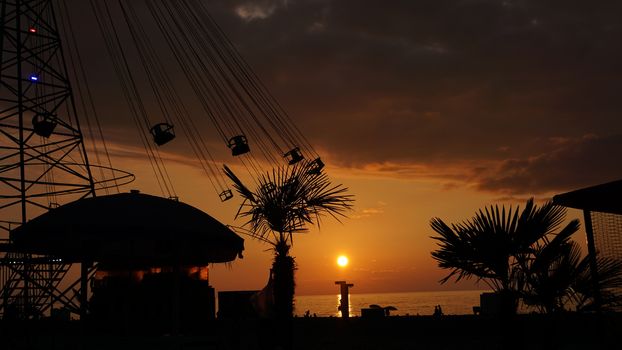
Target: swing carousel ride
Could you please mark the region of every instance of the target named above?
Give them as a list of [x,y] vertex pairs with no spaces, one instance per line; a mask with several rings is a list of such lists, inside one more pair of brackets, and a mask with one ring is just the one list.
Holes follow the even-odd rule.
[[[86,5],[94,17],[91,40],[103,43],[98,55],[110,63],[127,107],[125,125],[133,125],[162,197],[121,192],[121,187],[134,181],[134,174],[113,167],[111,153],[104,132],[107,120],[98,107],[84,51],[79,49],[79,37],[84,34],[84,21],[75,21],[71,0],[3,0],[0,9],[2,27],[0,33],[0,316],[30,319],[48,316],[58,308],[83,317],[88,313],[89,286],[97,273],[114,262],[153,268],[184,256],[192,256],[193,261],[182,262],[198,266],[233,260],[243,249],[241,238],[208,215],[179,201],[164,153],[167,147],[183,144],[203,172],[206,183],[196,186],[225,202],[234,197],[221,170],[224,161],[232,162],[254,180],[275,166],[303,164],[310,175],[323,173],[324,164],[316,151],[231,42],[200,0],[90,0]],[[188,254],[188,247],[162,253],[162,246],[171,240],[164,231],[175,230],[181,225],[172,213],[184,218],[184,229],[190,242],[206,225],[213,240],[202,243],[218,246],[220,251],[202,251]],[[121,248],[133,233],[132,246],[149,246],[145,236],[165,237],[154,243],[153,251]],[[67,281],[72,266],[80,270],[80,279]],[[221,159],[225,149],[230,159]]]

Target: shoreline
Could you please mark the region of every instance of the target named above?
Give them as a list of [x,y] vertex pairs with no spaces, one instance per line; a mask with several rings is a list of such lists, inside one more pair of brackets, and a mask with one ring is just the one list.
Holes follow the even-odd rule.
[[[396,309],[391,311],[391,315],[411,316],[420,315],[433,315],[435,305],[441,305],[444,313],[448,315],[473,315],[473,306],[480,306],[481,290],[470,290],[468,291],[414,292],[368,293],[355,293],[351,291],[349,295],[350,315],[360,315],[362,309],[368,308],[373,304],[385,307],[392,306]],[[340,315],[338,310],[340,295],[336,293],[327,295],[302,296],[297,295],[295,301],[295,313],[299,316],[303,316],[308,309],[311,315],[316,314],[323,317]]]
[[[360,292],[353,290],[350,291],[350,295],[368,295],[385,294],[389,295],[394,294],[423,294],[444,293],[448,293],[474,292],[472,293],[478,292],[482,293],[487,292],[491,292],[491,289],[465,289],[463,290],[459,289],[457,290],[436,290],[414,291],[404,291],[370,292]],[[296,297],[307,297],[328,296],[337,295],[341,294],[336,289],[334,293],[312,294],[300,294],[296,293]]]

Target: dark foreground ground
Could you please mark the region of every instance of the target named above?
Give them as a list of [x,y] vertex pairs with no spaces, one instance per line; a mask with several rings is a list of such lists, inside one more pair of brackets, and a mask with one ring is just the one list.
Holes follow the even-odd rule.
[[0,321],[0,350],[30,349],[62,350],[81,349],[109,350],[142,349],[156,350],[165,349],[287,349],[289,340],[292,349],[504,349],[622,349],[622,314],[592,315],[565,314],[553,316],[539,315],[521,315],[511,319],[499,319],[474,316],[448,316],[438,319],[430,317],[390,317],[382,319],[369,319],[353,318],[347,321],[335,318],[297,318],[288,324],[256,320],[221,320],[210,323],[191,334],[172,336],[123,331],[118,325],[99,326],[74,322],[43,321],[17,322]]

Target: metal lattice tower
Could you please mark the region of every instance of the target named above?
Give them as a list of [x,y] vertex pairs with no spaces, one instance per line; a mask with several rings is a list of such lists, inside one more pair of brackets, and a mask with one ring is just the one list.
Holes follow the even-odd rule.
[[59,283],[71,266],[53,258],[12,252],[8,232],[13,228],[63,203],[95,195],[95,187],[83,141],[54,11],[53,0],[3,0],[1,4],[0,59],[0,224],[0,237],[4,253],[0,258],[0,315],[6,317],[10,314],[20,318],[35,318],[47,313],[57,302],[74,312],[79,308],[66,291],[58,290]]

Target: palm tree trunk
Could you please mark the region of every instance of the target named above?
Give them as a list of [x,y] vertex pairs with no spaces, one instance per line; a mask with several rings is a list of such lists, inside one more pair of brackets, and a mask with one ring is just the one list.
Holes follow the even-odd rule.
[[279,233],[279,238],[275,247],[275,258],[273,262],[274,295],[275,309],[275,314],[278,319],[287,319],[293,317],[294,305],[295,283],[295,259],[289,255],[289,251],[290,247],[287,243],[286,237],[284,233]]

